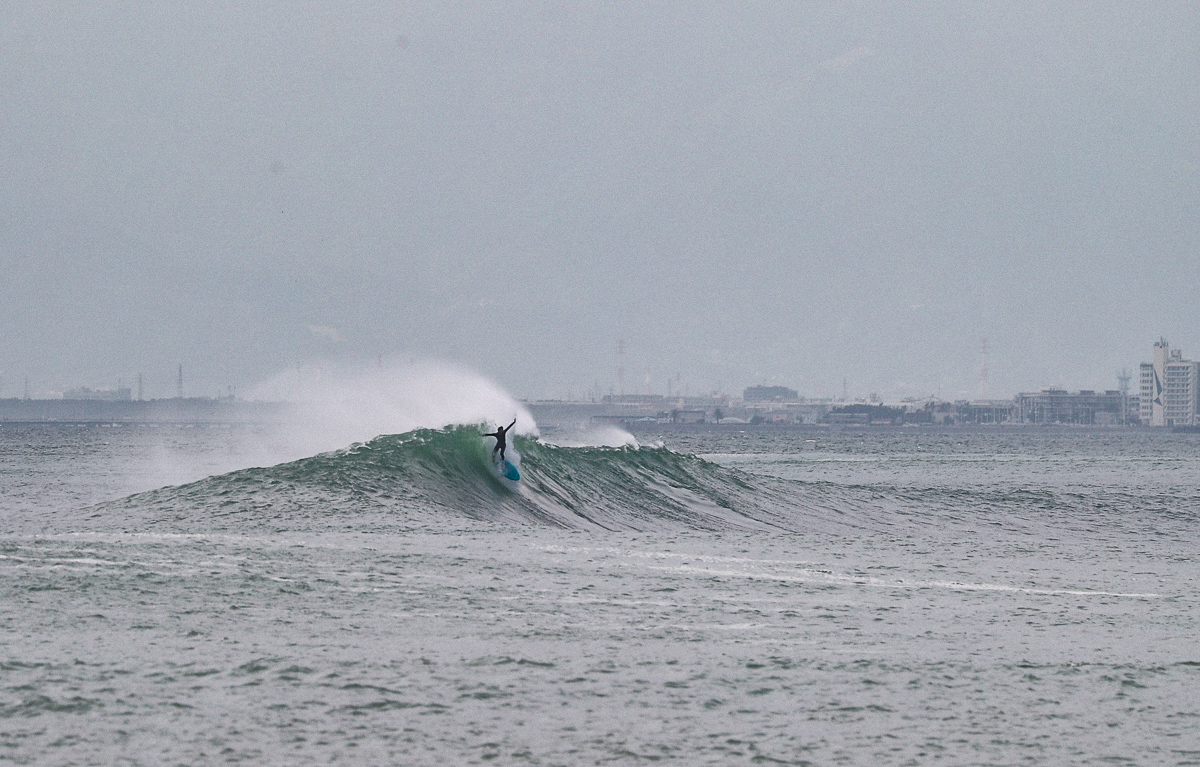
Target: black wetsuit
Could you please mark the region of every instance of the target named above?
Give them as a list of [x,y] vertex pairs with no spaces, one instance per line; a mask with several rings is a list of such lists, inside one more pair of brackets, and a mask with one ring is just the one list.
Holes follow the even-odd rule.
[[484,434],[483,436],[490,436],[496,438],[496,444],[493,449],[493,458],[498,451],[501,460],[505,460],[506,440],[506,433],[515,425],[516,419],[507,427],[498,427],[496,432]]

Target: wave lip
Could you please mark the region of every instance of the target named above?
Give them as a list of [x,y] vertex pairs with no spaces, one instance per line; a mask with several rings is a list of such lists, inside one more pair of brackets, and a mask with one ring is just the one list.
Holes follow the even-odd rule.
[[484,522],[510,522],[573,529],[643,530],[670,529],[718,530],[780,527],[782,519],[765,504],[773,494],[754,477],[661,447],[560,447],[517,435],[509,451],[519,462],[522,478],[518,483],[502,479],[494,469],[489,443],[475,426],[459,426],[378,437],[368,442],[271,467],[247,469],[139,494],[100,507],[101,517],[124,519],[129,525],[234,531],[267,528],[274,530],[357,530],[439,527]]

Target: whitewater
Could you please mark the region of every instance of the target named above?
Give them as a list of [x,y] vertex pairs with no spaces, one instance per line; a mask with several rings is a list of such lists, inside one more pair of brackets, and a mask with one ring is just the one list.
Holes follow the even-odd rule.
[[635,764],[1200,764],[1200,590],[1196,556],[1200,525],[1200,437],[1133,431],[842,430],[656,426],[608,448],[566,438],[527,414],[516,441],[523,479],[509,484],[494,474],[480,420],[442,428],[412,425],[274,463],[258,461],[272,441],[295,453],[297,443],[258,427],[0,426],[0,760],[20,764]]

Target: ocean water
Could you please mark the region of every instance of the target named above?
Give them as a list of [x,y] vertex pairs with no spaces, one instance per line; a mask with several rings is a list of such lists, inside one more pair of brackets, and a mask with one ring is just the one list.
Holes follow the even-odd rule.
[[280,465],[260,460],[273,435],[256,428],[2,426],[0,441],[0,762],[27,764],[679,764],[915,765],[1200,764],[1200,436],[1126,431],[789,430],[694,427],[636,435],[646,448],[584,448],[517,439],[523,480],[509,484],[490,471],[486,446],[467,429],[419,430]]

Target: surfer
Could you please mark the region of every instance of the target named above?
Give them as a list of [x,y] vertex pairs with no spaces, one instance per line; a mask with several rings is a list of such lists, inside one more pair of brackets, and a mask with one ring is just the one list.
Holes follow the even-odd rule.
[[515,425],[516,417],[508,427],[498,427],[495,432],[483,434],[482,436],[488,436],[496,438],[496,444],[493,449],[493,459],[498,451],[501,462],[505,460],[506,440],[506,433]]

